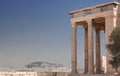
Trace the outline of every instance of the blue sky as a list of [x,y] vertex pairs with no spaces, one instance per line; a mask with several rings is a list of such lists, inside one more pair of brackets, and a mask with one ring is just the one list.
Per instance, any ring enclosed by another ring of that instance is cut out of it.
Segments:
[[[46,61],[65,65],[66,66],[70,66],[71,62],[70,60],[71,56],[71,30],[70,17],[68,13],[69,12],[74,10],[83,8],[95,5],[112,1],[113,0],[0,0],[0,67],[20,67],[34,61]],[[84,31],[82,27],[78,27],[78,66],[82,66],[84,63],[83,64],[84,50]],[[102,55],[105,55],[104,39],[104,34],[102,31],[101,36],[101,45]]]

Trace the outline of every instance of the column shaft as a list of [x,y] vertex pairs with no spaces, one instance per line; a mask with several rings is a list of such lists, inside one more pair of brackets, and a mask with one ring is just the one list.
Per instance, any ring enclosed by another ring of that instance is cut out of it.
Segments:
[[88,71],[88,28],[84,28],[85,30],[85,46],[84,44],[85,50],[84,49],[85,57],[85,62],[84,60],[85,64],[85,68],[83,69],[85,69],[84,73],[87,73]]
[[93,74],[94,72],[94,58],[93,55],[94,57],[93,50],[93,31],[92,20],[88,20],[88,72],[89,74]]
[[99,74],[101,73],[101,59],[100,46],[100,30],[98,29],[96,29],[96,73]]
[[[105,19],[105,32],[106,40],[106,44],[110,43],[109,42],[109,36],[114,28],[116,27],[116,16],[111,16],[113,15],[109,16],[106,16]],[[114,71],[111,64],[109,64],[109,62],[112,58],[112,56],[106,47],[106,70],[107,68],[106,73],[109,74],[113,74],[114,72]]]
[[77,72],[77,42],[76,31],[77,33],[76,27],[74,24],[72,27],[72,73],[76,74]]

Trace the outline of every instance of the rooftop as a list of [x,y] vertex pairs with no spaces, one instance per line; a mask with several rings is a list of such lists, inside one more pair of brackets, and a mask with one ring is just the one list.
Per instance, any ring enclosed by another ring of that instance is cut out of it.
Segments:
[[87,8],[82,9],[73,11],[68,13],[71,14],[84,11],[88,10],[92,10],[93,9],[102,7],[110,5],[118,5],[120,3],[118,2],[114,2],[116,1],[112,2],[111,2],[98,5],[89,7]]

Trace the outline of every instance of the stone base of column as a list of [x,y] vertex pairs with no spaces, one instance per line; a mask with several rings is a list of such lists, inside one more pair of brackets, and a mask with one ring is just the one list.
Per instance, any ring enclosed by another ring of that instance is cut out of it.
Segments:
[[111,74],[115,74],[115,71],[111,70],[112,71],[107,71],[106,74],[111,75]]
[[108,66],[106,73],[107,74],[115,74],[115,68],[114,70],[110,64],[108,64],[107,68]]
[[81,76],[77,73],[72,73],[72,72],[67,76]]

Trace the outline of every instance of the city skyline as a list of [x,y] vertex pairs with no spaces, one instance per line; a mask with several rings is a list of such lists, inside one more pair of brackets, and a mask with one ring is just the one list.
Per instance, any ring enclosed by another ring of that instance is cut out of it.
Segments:
[[[1,11],[0,16],[0,43],[0,67],[20,67],[35,61],[44,61],[56,63],[65,65],[70,67],[71,63],[71,28],[69,12],[78,9],[85,8],[91,6],[108,2],[110,2],[113,0],[98,0],[100,1],[92,0],[88,0],[90,1],[84,0],[79,0],[75,1],[71,0],[67,1],[63,0],[58,1],[54,0],[50,1],[36,0],[0,0],[0,7]],[[79,29],[78,27],[78,38],[78,66],[83,66],[84,62],[84,31],[81,26]],[[105,55],[105,39],[104,32],[101,32],[101,45],[102,55]]]

